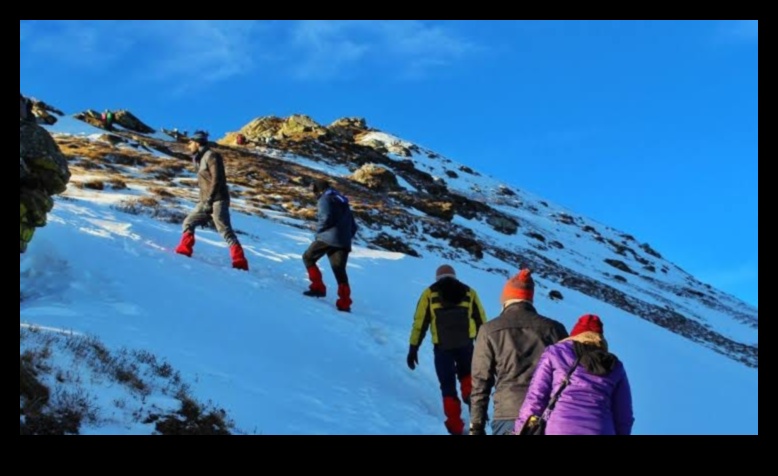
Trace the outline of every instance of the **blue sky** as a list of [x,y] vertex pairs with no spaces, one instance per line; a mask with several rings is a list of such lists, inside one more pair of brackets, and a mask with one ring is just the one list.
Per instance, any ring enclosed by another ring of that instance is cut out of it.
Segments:
[[414,142],[632,235],[698,278],[758,306],[758,23],[754,21],[95,21],[21,21],[20,26],[20,86],[23,93],[43,99],[69,113],[84,109],[128,108],[153,127],[207,128],[215,138],[259,116],[304,113],[325,124],[344,116],[362,116],[372,126]]

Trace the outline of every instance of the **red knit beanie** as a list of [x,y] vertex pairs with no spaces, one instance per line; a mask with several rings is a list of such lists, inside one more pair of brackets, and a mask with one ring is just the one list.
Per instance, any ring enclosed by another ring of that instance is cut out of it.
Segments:
[[507,300],[521,299],[531,301],[534,299],[534,282],[529,269],[522,269],[518,274],[514,276],[505,284],[500,300],[503,305]]
[[593,332],[603,334],[603,324],[598,316],[591,314],[587,314],[580,317],[570,333],[570,337],[586,332]]

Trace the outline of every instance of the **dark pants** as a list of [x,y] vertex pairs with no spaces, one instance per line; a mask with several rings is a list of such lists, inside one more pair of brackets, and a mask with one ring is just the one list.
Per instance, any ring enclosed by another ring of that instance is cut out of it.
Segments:
[[331,246],[321,241],[314,241],[305,252],[302,257],[306,269],[316,265],[317,261],[326,254],[328,258],[338,284],[348,284],[348,277],[346,272],[346,268],[349,251],[343,248],[339,248]]
[[198,203],[194,210],[186,217],[183,223],[183,231],[194,233],[196,227],[205,225],[212,219],[217,230],[222,236],[225,241],[231,246],[240,243],[232,228],[230,218],[228,201],[216,201],[213,205],[213,210],[211,214],[204,212],[204,204]]
[[469,380],[471,373],[471,366],[473,351],[473,343],[463,347],[450,350],[441,350],[436,346],[434,349],[434,355],[435,367],[440,386],[441,392],[443,397],[451,397],[458,398],[457,387],[457,380],[463,383],[463,399],[469,404],[470,391],[469,386]]

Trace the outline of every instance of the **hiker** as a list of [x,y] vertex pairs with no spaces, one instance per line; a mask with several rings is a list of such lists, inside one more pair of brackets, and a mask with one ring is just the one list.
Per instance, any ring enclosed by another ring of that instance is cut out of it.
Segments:
[[[547,348],[539,360],[515,424],[515,430],[518,435],[524,424],[533,417],[544,418],[546,435],[631,435],[634,420],[631,390],[624,366],[617,356],[610,352],[604,336],[602,321],[597,315],[588,314],[580,317],[567,338]],[[553,394],[559,392],[558,396],[552,407],[548,406]],[[569,378],[565,386],[560,386],[569,373]]]
[[338,299],[335,304],[339,311],[350,312],[352,303],[350,287],[346,269],[348,256],[352,249],[352,241],[357,231],[357,225],[350,207],[349,200],[343,195],[334,189],[326,180],[319,179],[312,181],[311,190],[318,200],[316,234],[315,239],[302,256],[303,262],[311,282],[308,290],[302,294],[313,297],[326,297],[326,289],[321,272],[315,263],[326,254],[338,285]]
[[105,129],[109,131],[113,131],[114,116],[113,112],[106,109],[101,116],[101,120]]
[[472,377],[470,435],[484,435],[490,396],[494,387],[494,408],[492,426],[492,435],[507,435],[513,433],[515,421],[522,404],[536,364],[545,348],[567,337],[568,333],[562,323],[539,314],[534,307],[534,282],[530,269],[522,269],[519,273],[508,280],[503,289],[500,299],[502,310],[499,316],[483,325],[477,335],[472,363]]
[[[407,359],[407,365],[413,371],[418,363],[418,349],[430,327],[431,331],[435,368],[443,400],[443,408],[446,419],[444,425],[451,435],[462,435],[464,430],[464,422],[461,417],[461,402],[465,401],[469,408],[471,395],[471,364],[473,353],[473,343],[480,328],[486,321],[486,316],[476,290],[458,280],[454,269],[449,265],[442,265],[436,271],[436,281],[424,290],[418,302],[413,322]],[[458,395],[456,385],[458,379],[460,385],[461,401]]]
[[197,130],[188,140],[187,147],[198,167],[197,173],[200,192],[199,201],[194,209],[185,219],[183,223],[183,234],[175,252],[192,257],[195,240],[195,227],[204,225],[212,218],[217,230],[230,247],[230,253],[233,268],[244,270],[248,270],[248,264],[241,245],[231,225],[229,209],[230,199],[222,155],[210,149],[207,133]]

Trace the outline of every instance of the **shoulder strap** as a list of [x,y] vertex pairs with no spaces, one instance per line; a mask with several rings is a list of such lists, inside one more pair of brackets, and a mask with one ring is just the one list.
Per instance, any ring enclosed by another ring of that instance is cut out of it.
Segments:
[[570,369],[567,373],[564,379],[557,390],[552,397],[543,413],[543,418],[547,420],[557,401],[564,389],[569,383],[571,376],[579,364],[581,356],[578,356]]

